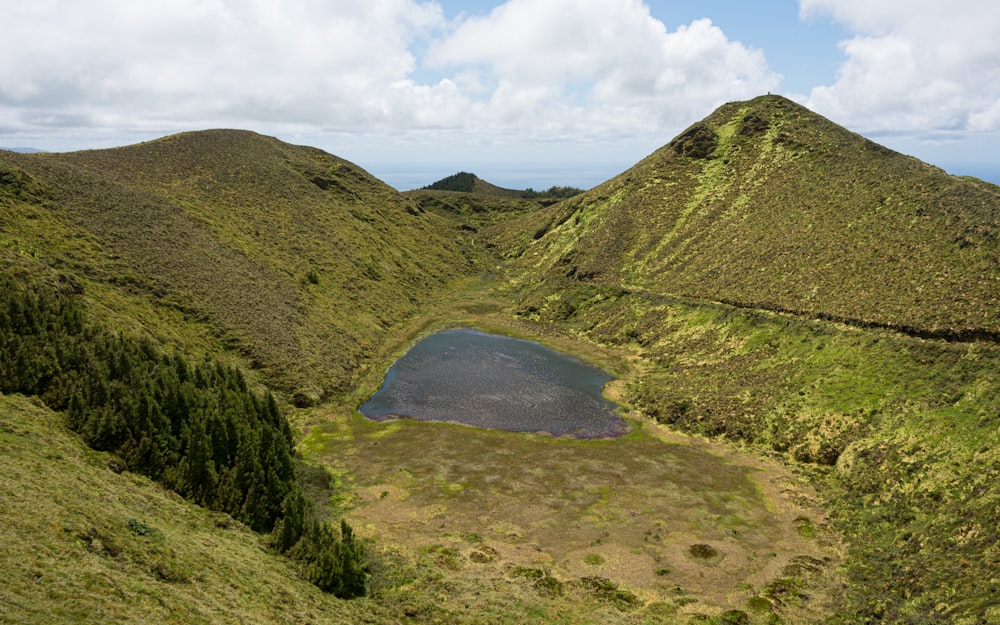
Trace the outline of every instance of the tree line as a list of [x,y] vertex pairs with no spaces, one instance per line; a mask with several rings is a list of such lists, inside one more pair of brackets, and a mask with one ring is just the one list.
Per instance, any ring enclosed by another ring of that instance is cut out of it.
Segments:
[[347,598],[366,594],[365,551],[348,524],[342,520],[339,533],[328,524],[320,521],[295,479],[292,433],[272,394],[251,389],[240,370],[210,357],[191,363],[179,353],[168,353],[151,339],[128,336],[88,320],[78,289],[59,289],[39,283],[27,284],[4,274],[0,279],[0,392],[38,396],[49,408],[66,413],[68,426],[92,448],[114,454],[130,470],[150,477],[198,505],[229,514],[258,532],[270,534],[275,549],[299,561],[307,578],[325,591]]
[[529,187],[523,192],[522,197],[530,199],[564,199],[569,198],[584,192],[584,190],[578,188],[566,186],[553,186],[546,190],[537,191]]

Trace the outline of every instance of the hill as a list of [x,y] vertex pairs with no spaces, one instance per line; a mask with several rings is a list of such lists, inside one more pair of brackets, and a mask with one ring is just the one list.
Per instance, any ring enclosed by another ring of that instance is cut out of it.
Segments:
[[0,482],[0,507],[6,520],[0,528],[0,554],[5,566],[0,592],[0,622],[46,624],[111,622],[126,623],[182,622],[189,623],[299,623],[305,620],[317,623],[361,622],[362,606],[327,595],[301,579],[291,561],[286,561],[265,549],[259,537],[226,515],[197,507],[138,474],[114,471],[114,457],[82,448],[77,437],[64,429],[62,416],[26,397],[0,395],[0,448],[3,452],[3,478]]
[[473,266],[446,223],[353,164],[315,149],[293,146],[250,132],[221,130],[187,133],[129,147],[62,154],[0,154],[0,205],[4,218],[5,261],[33,273],[43,268],[76,276],[97,308],[126,325],[143,324],[143,330],[164,339],[184,341],[187,352],[231,346],[281,390],[298,393],[299,402],[314,402],[330,392],[344,391],[366,350],[380,344],[390,326],[415,313],[441,287]]
[[421,189],[405,192],[407,196],[416,201],[421,208],[451,218],[458,218],[462,229],[473,231],[534,212],[543,207],[550,206],[566,198],[582,193],[581,189],[555,186],[546,191],[536,191],[530,188],[523,191],[501,188],[484,181],[474,174],[460,171]]
[[497,197],[522,197],[524,192],[516,190],[499,187],[483,180],[474,174],[466,172],[460,172],[444,178],[424,187],[423,190],[438,191],[451,191]]
[[1000,338],[1000,211],[1000,187],[974,179],[957,177],[868,141],[780,96],[765,96],[752,101],[725,105],[626,172],[588,192],[531,217],[510,246],[527,245],[521,264],[530,280],[599,284],[841,321],[861,326],[894,328],[917,335],[963,339]]

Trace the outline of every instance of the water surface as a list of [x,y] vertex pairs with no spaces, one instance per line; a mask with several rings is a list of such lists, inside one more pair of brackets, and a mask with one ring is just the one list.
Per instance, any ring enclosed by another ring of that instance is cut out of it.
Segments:
[[536,342],[489,334],[469,329],[453,329],[434,334],[417,343],[389,369],[382,387],[360,408],[363,415],[377,421],[398,417],[432,421],[449,421],[482,428],[569,435],[579,438],[619,437],[629,428],[615,413],[615,404],[602,397],[601,388],[613,378],[602,370],[579,359],[553,350]]

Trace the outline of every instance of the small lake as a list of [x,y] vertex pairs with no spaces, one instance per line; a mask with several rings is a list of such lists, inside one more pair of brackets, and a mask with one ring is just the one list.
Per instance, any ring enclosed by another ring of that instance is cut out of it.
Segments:
[[609,438],[622,436],[629,427],[615,412],[616,405],[602,397],[601,388],[613,378],[604,371],[577,358],[555,351],[536,342],[485,333],[470,329],[453,329],[437,333],[418,342],[388,370],[382,387],[359,409],[366,418],[378,421],[401,417],[419,420],[454,422],[481,428],[529,432],[543,432],[558,436],[568,435],[580,438]]

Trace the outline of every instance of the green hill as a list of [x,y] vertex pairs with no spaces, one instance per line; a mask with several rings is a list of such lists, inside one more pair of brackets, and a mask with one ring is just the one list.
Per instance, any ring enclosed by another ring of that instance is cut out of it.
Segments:
[[0,506],[5,521],[0,527],[0,556],[5,564],[0,590],[0,622],[30,624],[101,623],[302,623],[361,622],[366,609],[360,603],[339,600],[302,580],[293,563],[266,550],[260,538],[226,515],[197,507],[138,474],[116,471],[113,456],[88,450],[62,424],[62,416],[24,397],[0,395],[0,449],[3,455]]
[[510,197],[514,198],[523,196],[523,192],[516,190],[499,187],[481,179],[473,173],[465,172],[459,172],[435,182],[423,188],[423,190],[436,191],[447,191],[467,193],[497,197]]
[[1000,489],[993,481],[1000,473],[1000,392],[998,334],[1000,327],[1000,188],[975,179],[955,177],[866,140],[781,97],[767,97],[725,105],[625,173],[580,196],[487,231],[511,265],[511,289],[521,317],[555,324],[596,342],[636,353],[640,369],[628,388],[627,402],[651,419],[685,431],[726,438],[818,467],[827,505],[848,542],[845,595],[833,622],[982,623],[998,620],[1000,552],[996,549]]
[[[0,302],[0,372],[32,373],[0,400],[0,622],[692,623],[994,623],[1000,619],[1000,187],[955,176],[872,143],[781,97],[726,104],[628,171],[587,192],[558,202],[478,191],[396,191],[346,160],[250,132],[221,130],[187,133],[125,148],[61,154],[0,154]],[[608,388],[634,430],[617,441],[575,441],[433,424],[371,423],[354,412],[395,358],[427,332],[459,325],[533,338],[601,364],[620,378]],[[303,492],[321,519],[348,518],[371,554],[369,597],[343,602],[307,583],[316,561],[279,557],[274,546],[299,510],[285,492]],[[170,415],[158,483],[121,469],[153,458],[142,419]],[[273,486],[270,537],[242,525],[257,484]],[[26,316],[20,291],[34,292],[51,317]],[[94,451],[105,434],[125,441],[109,451]]]
[[[291,146],[250,132],[221,130],[181,134],[130,147],[64,154],[0,155],[5,235],[18,243],[7,247],[8,260],[32,272],[40,264],[78,276],[99,307],[119,306],[108,314],[131,324],[141,315],[149,331],[162,336],[177,335],[179,324],[234,348],[280,389],[299,392],[302,402],[313,402],[331,391],[345,391],[365,351],[381,344],[388,328],[413,314],[447,282],[471,267],[446,223],[350,163],[311,148]],[[27,204],[11,206],[11,200],[27,200]],[[143,313],[131,306],[154,307]]]
[[581,189],[555,186],[546,191],[539,192],[529,188],[523,191],[501,188],[484,181],[474,174],[460,171],[421,189],[405,192],[407,196],[416,201],[421,208],[451,218],[458,218],[462,229],[473,231],[534,212],[543,207],[550,206],[566,198],[582,193]]
[[868,141],[779,96],[765,96],[752,101],[725,105],[626,172],[592,190],[532,217],[534,242],[528,247],[522,265],[532,281],[543,278],[606,285],[841,321],[865,327],[888,327],[923,336],[995,340],[1000,334],[1000,222],[1000,187],[974,179],[957,177]]

